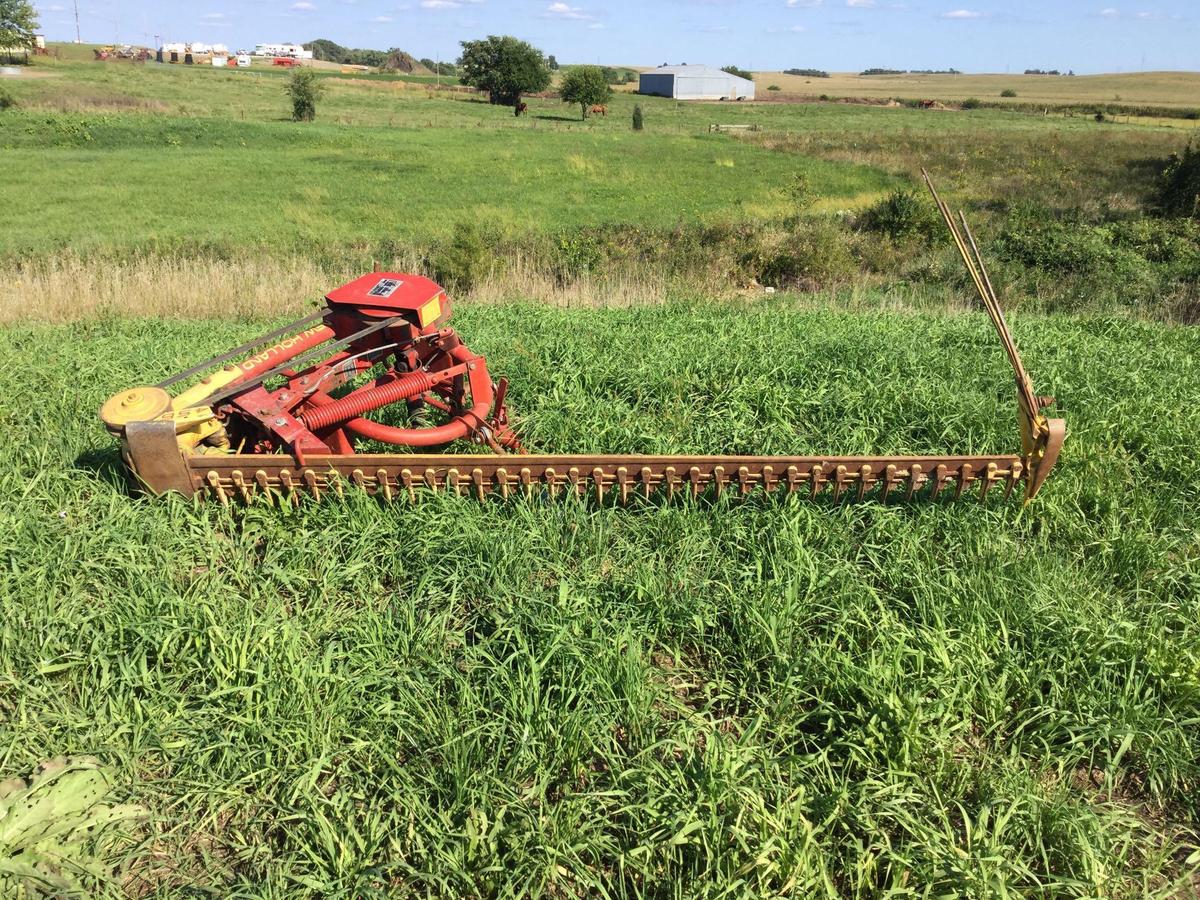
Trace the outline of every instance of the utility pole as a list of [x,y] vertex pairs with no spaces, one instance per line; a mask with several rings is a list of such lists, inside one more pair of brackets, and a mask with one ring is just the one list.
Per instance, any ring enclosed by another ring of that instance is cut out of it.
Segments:
[[78,0],[74,0],[74,14],[76,29],[76,39],[75,43],[78,44],[82,43],[81,38],[79,19]]

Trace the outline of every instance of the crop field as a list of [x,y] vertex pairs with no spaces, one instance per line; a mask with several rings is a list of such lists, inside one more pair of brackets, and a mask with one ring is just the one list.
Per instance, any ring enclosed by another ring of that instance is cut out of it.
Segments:
[[[330,75],[313,125],[286,122],[282,74],[94,64],[65,57],[3,84],[17,102],[0,116],[0,538],[0,783],[61,755],[94,757],[130,820],[121,838],[88,843],[75,876],[81,895],[289,897],[1196,896],[1200,889],[1200,465],[1200,229],[1163,211],[1162,172],[1188,138],[1156,121],[1117,123],[991,109],[940,112],[835,104],[696,104],[617,96],[606,119],[572,120],[578,109],[536,98],[527,117],[428,86]],[[95,411],[116,390],[153,382],[285,322],[376,261],[453,280],[454,328],[510,383],[517,430],[539,452],[722,453],[1012,453],[1019,445],[1011,371],[925,201],[908,191],[925,165],[976,226],[1037,391],[1054,395],[1071,432],[1058,466],[1033,506],[1000,497],[852,503],[779,496],[674,498],[617,507],[593,497],[473,500],[429,493],[387,504],[357,493],[281,509],[133,496]],[[23,861],[0,829],[0,895]],[[759,124],[744,137],[708,133],[711,122]],[[646,132],[628,128],[634,102],[646,109]]]
[[[1069,76],[1010,74],[936,74],[864,75],[832,72],[828,78],[790,75],[780,72],[755,73],[755,84],[760,97],[772,85],[777,85],[782,93],[802,95],[825,95],[832,97],[931,99],[952,102],[971,98],[1009,104],[1033,103],[1054,106],[1072,106],[1085,104],[1176,107],[1194,110],[1200,102],[1200,74],[1192,72],[1154,72]],[[1005,90],[1016,92],[1014,97],[1001,97]]]

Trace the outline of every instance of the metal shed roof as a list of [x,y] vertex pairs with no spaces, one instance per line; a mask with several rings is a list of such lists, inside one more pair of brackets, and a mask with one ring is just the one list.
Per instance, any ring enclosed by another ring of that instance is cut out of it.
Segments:
[[657,74],[690,75],[692,76],[709,77],[737,78],[741,80],[746,80],[715,67],[698,64],[691,65],[687,64],[682,65],[662,66],[642,72],[646,75]]

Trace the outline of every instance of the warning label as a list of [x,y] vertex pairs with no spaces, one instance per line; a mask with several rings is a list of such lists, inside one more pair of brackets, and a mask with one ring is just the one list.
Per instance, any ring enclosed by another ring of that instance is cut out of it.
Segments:
[[401,280],[384,278],[379,280],[368,292],[369,296],[386,298],[391,296],[403,283]]

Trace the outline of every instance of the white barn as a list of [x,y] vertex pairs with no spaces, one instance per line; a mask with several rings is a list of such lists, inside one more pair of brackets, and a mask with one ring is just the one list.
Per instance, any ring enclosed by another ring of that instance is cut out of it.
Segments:
[[639,93],[683,100],[753,100],[755,96],[755,86],[753,81],[739,77],[710,66],[686,65],[663,66],[641,73],[639,80]]

